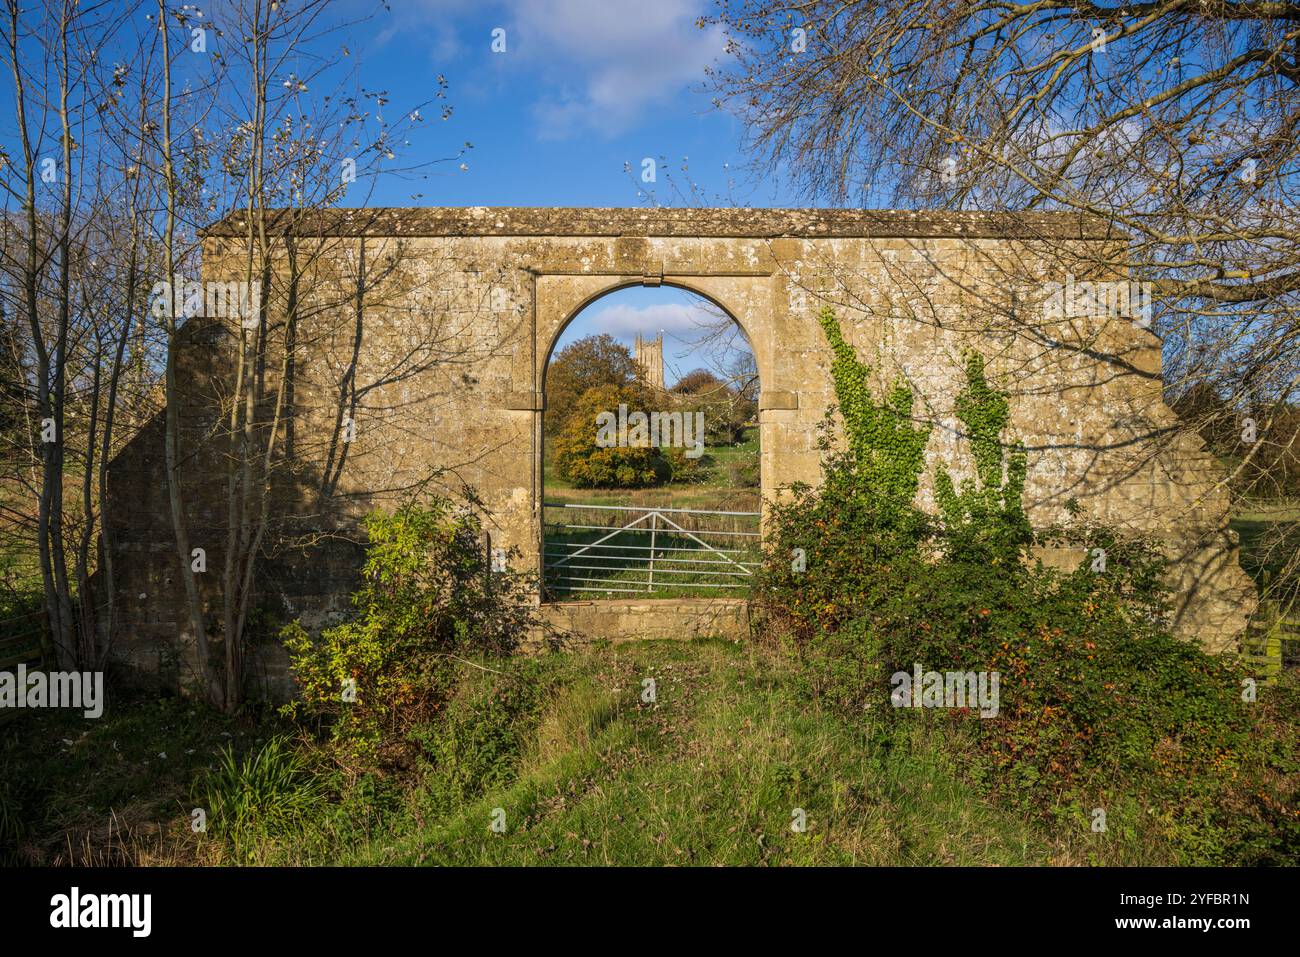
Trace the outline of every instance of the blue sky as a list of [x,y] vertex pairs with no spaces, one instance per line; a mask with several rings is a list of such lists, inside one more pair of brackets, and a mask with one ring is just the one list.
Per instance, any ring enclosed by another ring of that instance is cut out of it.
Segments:
[[[355,48],[366,87],[388,89],[395,106],[411,106],[436,92],[434,76],[446,76],[452,119],[427,123],[406,154],[411,159],[451,155],[466,140],[474,145],[463,158],[467,171],[450,162],[424,181],[379,181],[371,202],[378,205],[487,205],[596,206],[681,205],[670,179],[683,190],[695,183],[707,204],[771,206],[791,201],[772,182],[747,171],[738,121],[714,107],[703,87],[705,66],[723,54],[721,33],[696,27],[697,18],[709,9],[705,0],[505,0],[485,3],[456,0],[393,0],[393,12],[380,14],[361,30],[370,38]],[[697,296],[664,286],[621,290],[593,303],[566,330],[556,349],[586,335],[605,330],[629,346],[638,331],[649,336],[664,330],[669,377],[706,363],[687,355],[703,318]],[[655,159],[657,183],[640,183],[643,159]],[[504,29],[505,53],[492,52],[493,30]]]
[[[364,89],[364,109],[393,123],[420,105],[422,117],[393,165],[410,167],[453,156],[414,179],[389,173],[349,189],[345,204],[380,206],[488,206],[797,205],[771,178],[751,174],[741,147],[742,127],[733,116],[715,107],[704,88],[706,67],[724,56],[724,37],[717,27],[699,29],[697,19],[711,10],[711,0],[386,0],[334,0],[320,24],[320,38],[282,66],[286,88],[296,69],[317,77],[308,98]],[[693,297],[678,290],[637,288],[598,300],[566,332],[560,346],[597,329],[607,330],[629,345],[636,332],[668,334],[668,359],[698,327]],[[182,30],[173,30],[175,90],[202,83],[212,72],[211,53],[236,40],[231,32],[211,36],[211,49],[190,57]],[[190,22],[230,27],[227,5],[243,0],[214,0],[189,7],[203,16]],[[12,95],[0,98],[0,139],[11,155],[18,155]],[[37,156],[57,154],[57,117],[43,112],[35,148]],[[121,49],[114,44],[102,51],[102,62],[132,67],[131,29],[125,29]],[[43,54],[37,37],[24,36],[26,68],[41,76]],[[143,20],[132,27],[147,34],[157,15],[152,4],[143,4],[131,14]],[[439,75],[446,79],[450,118],[440,119],[436,101]],[[645,159],[656,163],[656,183],[640,181]],[[388,102],[381,107],[374,95],[382,90]]]
[[[768,177],[751,175],[741,148],[742,125],[703,90],[706,66],[724,57],[723,33],[716,27],[699,29],[697,19],[711,10],[710,0],[334,0],[311,29],[315,37],[281,64],[275,80],[287,87],[296,70],[317,79],[306,99],[317,102],[323,95],[367,91],[360,109],[394,123],[422,104],[422,118],[392,166],[408,166],[456,156],[419,181],[387,176],[347,197],[355,205],[435,205],[596,206],[683,205],[671,183],[699,185],[695,205],[783,206],[795,204]],[[188,6],[187,28],[172,27],[174,91],[210,81],[221,46],[238,42],[228,8],[246,0],[212,0]],[[103,66],[117,62],[134,83],[135,35],[148,35],[157,19],[153,4],[143,3],[100,52]],[[41,83],[54,83],[39,33],[40,14],[29,9],[20,47],[34,99]],[[57,117],[31,102],[35,154],[57,156]],[[0,97],[0,140],[11,155],[18,155],[12,92]],[[190,56],[186,31],[197,24],[216,28],[205,51]],[[447,80],[446,100],[455,110],[443,121],[434,102],[440,74]],[[657,162],[657,182],[643,185],[639,177],[646,157]],[[493,53],[494,31],[504,31],[504,52]],[[96,96],[100,88],[92,83],[74,94]],[[388,101],[379,108],[373,95],[381,90]],[[205,114],[209,105],[197,101],[192,112]],[[206,117],[209,126],[222,120],[219,111]]]
[[[677,205],[666,172],[684,186],[687,178],[702,187],[707,205],[785,206],[792,199],[766,179],[749,174],[741,148],[741,126],[732,116],[715,108],[702,87],[705,67],[722,55],[723,39],[717,28],[697,29],[696,20],[709,9],[707,0],[405,0],[392,0],[392,8],[360,27],[356,53],[366,87],[389,90],[394,106],[413,105],[436,93],[435,75],[445,75],[454,114],[449,121],[430,120],[405,156],[413,159],[452,155],[466,140],[474,146],[464,157],[466,172],[449,163],[424,182],[381,181],[371,202],[383,205],[471,205],[636,206],[649,200],[637,194],[643,159],[656,160],[658,182],[649,187],[662,205]],[[504,29],[505,53],[492,53],[493,30]],[[368,0],[345,0],[341,8],[368,9]]]
[[715,372],[728,365],[736,349],[751,351],[743,335],[722,340],[722,346],[710,347],[704,344],[706,323],[717,318],[718,313],[702,298],[688,291],[666,286],[656,288],[628,287],[613,292],[592,303],[575,317],[558,340],[553,355],[572,342],[589,335],[607,332],[630,349],[637,334],[649,337],[664,333],[665,378],[670,386],[679,377],[697,368],[708,368]]

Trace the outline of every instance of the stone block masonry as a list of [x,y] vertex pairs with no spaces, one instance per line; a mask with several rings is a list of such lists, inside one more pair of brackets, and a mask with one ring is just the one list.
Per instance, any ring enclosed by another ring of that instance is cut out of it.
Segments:
[[[1129,317],[1045,311],[1034,295],[1053,284],[1093,277],[1122,238],[1077,215],[823,210],[442,208],[299,211],[276,214],[270,233],[277,265],[265,287],[267,354],[275,358],[262,373],[266,402],[285,399],[258,602],[273,617],[319,628],[347,615],[362,553],[356,522],[370,508],[392,504],[423,483],[456,491],[463,481],[476,488],[493,515],[492,546],[517,550],[516,562],[540,572],[544,379],[552,348],[567,323],[589,302],[622,286],[668,284],[695,291],[723,308],[745,329],[757,362],[760,381],[761,487],[768,499],[793,482],[819,480],[818,426],[833,400],[828,351],[815,316],[828,302],[881,390],[901,378],[917,393],[917,414],[933,422],[921,503],[931,508],[934,468],[969,469],[969,455],[952,406],[963,382],[962,355],[972,347],[985,355],[990,378],[1010,396],[1013,431],[1030,452],[1026,508],[1036,526],[1065,520],[1072,500],[1090,517],[1160,538],[1174,563],[1177,631],[1213,651],[1229,647],[1255,605],[1254,589],[1239,567],[1220,467],[1198,442],[1184,433],[1162,400],[1160,340]],[[192,649],[169,522],[160,423],[146,428],[111,465],[110,494],[125,527],[115,537],[123,605],[117,648],[142,666],[184,668]],[[226,454],[218,426],[232,379],[237,325],[220,317],[189,320],[179,356],[187,507],[194,544],[208,547],[208,567],[220,569],[225,538]],[[547,612],[551,619],[613,638],[652,633],[707,631],[711,614],[691,602],[645,603],[641,612],[597,602]],[[203,241],[204,280],[243,279],[247,227],[238,214],[206,229]],[[251,665],[270,688],[284,684],[284,654],[268,640]],[[202,580],[216,625],[220,575]],[[737,612],[718,606],[719,632],[738,632]]]

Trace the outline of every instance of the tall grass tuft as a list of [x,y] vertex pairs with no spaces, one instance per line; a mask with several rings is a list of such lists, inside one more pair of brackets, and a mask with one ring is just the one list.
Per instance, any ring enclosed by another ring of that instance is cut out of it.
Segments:
[[200,793],[201,806],[206,810],[209,835],[228,844],[242,860],[246,849],[263,838],[278,838],[300,834],[309,827],[313,814],[324,798],[320,780],[310,769],[288,735],[275,735],[257,751],[238,757],[229,746],[224,749],[217,767],[204,779]]

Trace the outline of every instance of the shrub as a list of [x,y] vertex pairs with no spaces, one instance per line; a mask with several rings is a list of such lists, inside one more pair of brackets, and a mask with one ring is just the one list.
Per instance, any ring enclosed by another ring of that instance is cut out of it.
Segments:
[[773,627],[789,631],[802,642],[847,623],[890,600],[900,579],[908,578],[910,569],[921,565],[919,517],[900,526],[898,514],[878,499],[857,496],[839,498],[805,487],[795,487],[791,499],[770,505],[762,566],[756,574],[752,594],[755,605],[765,614]]
[[424,769],[421,791],[423,809],[434,815],[447,814],[488,791],[510,785],[515,778],[526,741],[536,725],[541,705],[551,690],[543,668],[535,662],[523,661],[506,673],[483,674],[465,683],[465,690],[437,722],[412,730],[412,740],[419,745]]
[[[823,313],[823,324],[835,354],[832,373],[847,435],[847,450],[826,456],[822,488],[796,487],[788,500],[771,508],[769,543],[754,595],[773,623],[796,637],[816,699],[854,713],[878,708],[895,720],[958,722],[972,778],[1045,819],[1071,819],[1086,834],[1092,807],[1110,808],[1117,819],[1143,811],[1143,826],[1161,833],[1184,863],[1294,863],[1300,859],[1300,762],[1293,751],[1297,728],[1295,679],[1255,704],[1242,698],[1243,667],[1230,656],[1213,657],[1168,631],[1164,556],[1154,543],[1080,520],[1033,535],[1020,503],[1026,465],[1022,448],[1002,438],[1008,419],[1006,400],[987,383],[981,359],[969,356],[957,411],[969,434],[975,476],[957,488],[944,471],[935,476],[942,527],[927,522],[911,504],[922,465],[916,449],[923,433],[906,423],[911,399],[897,390],[881,405],[866,393],[866,369],[844,344],[833,316]],[[892,708],[888,676],[918,665],[926,672],[997,672],[1000,678],[998,716],[979,719],[971,707],[930,713]],[[1026,560],[1029,544],[1083,548],[1084,560],[1068,572]],[[794,549],[802,549],[804,570],[795,562]]]
[[686,449],[674,446],[661,449],[660,453],[669,468],[668,481],[675,482],[689,482],[697,480],[704,474],[701,465],[703,456],[686,456]]
[[597,415],[607,412],[617,413],[620,404],[626,404],[630,410],[647,410],[650,404],[648,391],[639,386],[627,387],[602,386],[586,391],[565,418],[565,423],[553,446],[555,465],[562,476],[578,487],[639,488],[662,484],[673,475],[673,466],[657,447],[603,447],[597,444]]
[[[1300,789],[1300,771],[1294,751],[1297,714],[1242,699],[1243,666],[1232,656],[1212,656],[1170,634],[1150,608],[1163,602],[1139,591],[1153,573],[1137,559],[1129,569],[1112,558],[1105,573],[1095,573],[1087,560],[1070,573],[1035,565],[1016,577],[992,566],[946,562],[919,566],[895,599],[846,630],[872,637],[888,673],[913,669],[999,672],[1000,708],[997,718],[977,718],[972,711],[944,712],[936,720],[917,712],[896,711],[897,718],[962,722],[974,776],[1007,799],[1046,819],[1058,808],[1075,808],[1074,824],[1086,832],[1092,807],[1114,810],[1127,801],[1147,811],[1147,825],[1162,833],[1182,863],[1208,864],[1300,861],[1300,817],[1293,808]],[[1155,551],[1149,546],[1131,546],[1138,555]]]
[[331,722],[336,737],[368,752],[385,743],[401,746],[405,729],[438,711],[455,684],[453,658],[464,655],[510,652],[533,624],[528,576],[512,571],[492,571],[481,519],[472,502],[460,507],[441,497],[422,504],[409,504],[390,514],[374,513],[365,520],[369,539],[362,586],[351,598],[359,613],[357,619],[326,630],[315,642],[296,621],[282,633],[302,699],[286,708],[290,714],[308,713]]

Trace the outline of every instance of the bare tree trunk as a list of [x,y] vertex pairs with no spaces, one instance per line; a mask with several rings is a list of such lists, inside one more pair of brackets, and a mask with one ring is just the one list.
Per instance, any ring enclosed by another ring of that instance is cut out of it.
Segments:
[[58,439],[55,444],[56,488],[51,498],[51,553],[55,576],[56,596],[65,633],[63,640],[70,645],[74,666],[80,667],[83,663],[75,631],[76,621],[73,611],[65,545],[63,507],[63,473],[66,447],[65,424],[66,390],[71,309],[71,253],[70,242],[72,203],[72,134],[68,104],[71,69],[68,52],[70,13],[66,0],[61,9],[59,28],[59,115],[62,143],[61,202],[57,243],[59,252],[57,338],[53,393],[55,426]]
[[132,331],[136,308],[138,277],[139,220],[133,193],[129,216],[131,225],[130,244],[124,290],[124,311],[109,380],[98,473],[100,554],[101,560],[99,572],[104,594],[100,631],[103,637],[94,667],[101,668],[111,651],[114,634],[117,590],[113,560],[114,545],[113,530],[113,516],[109,507],[109,461],[111,456],[120,381],[124,370],[125,351]]
[[[193,569],[188,521],[185,511],[179,450],[181,441],[180,398],[177,379],[178,329],[174,306],[170,304],[164,312],[167,349],[164,380],[166,401],[164,447],[170,514],[190,625],[193,634],[206,696],[215,705],[222,706],[224,697],[219,678],[213,669],[201,598]],[[168,12],[164,0],[158,0],[158,12],[162,41],[163,77],[162,126],[162,156],[166,205],[163,251],[167,276],[174,281],[176,264],[175,237],[178,190],[172,159],[171,67],[167,23]]]
[[57,590],[55,569],[56,555],[51,546],[52,538],[57,532],[59,513],[56,504],[61,495],[61,444],[63,438],[52,399],[52,361],[40,319],[38,286],[43,269],[39,249],[36,186],[36,165],[28,127],[26,87],[18,51],[19,11],[16,0],[8,0],[9,26],[9,50],[15,90],[15,109],[25,169],[23,201],[27,224],[26,257],[22,265],[23,300],[36,357],[36,402],[41,433],[41,487],[38,505],[37,540],[49,634],[43,636],[43,652],[48,659],[57,661],[62,669],[72,664],[71,628]]
[[[78,659],[82,668],[91,668],[98,660],[94,596],[90,587],[89,574],[90,551],[95,538],[97,510],[94,505],[95,456],[98,436],[103,357],[103,343],[97,318],[94,323],[96,346],[94,356],[85,460],[82,470],[81,492],[83,513],[83,523],[78,545],[75,566],[75,576],[79,601],[78,628]],[[89,303],[83,303],[83,307],[89,311]]]
[[[225,651],[226,709],[233,712],[242,699],[244,627],[265,512],[262,507],[256,529],[252,520],[258,415],[264,379],[271,274],[264,199],[265,171],[265,129],[268,97],[266,87],[268,72],[266,60],[271,32],[270,13],[257,4],[252,11],[250,64],[253,111],[251,124],[249,176],[247,186],[247,245],[245,261],[245,288],[251,288],[255,278],[263,284],[254,328],[241,316],[235,386],[229,420],[231,451],[227,488],[228,525],[223,583],[223,612]],[[268,467],[275,434],[274,424],[267,440]],[[282,384],[277,399],[277,415],[282,401]]]

